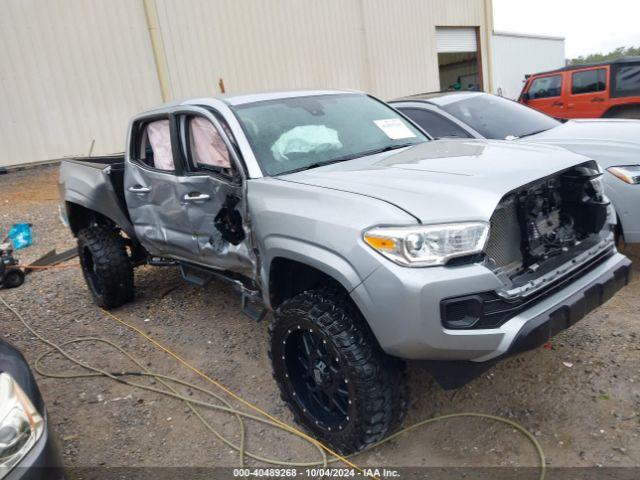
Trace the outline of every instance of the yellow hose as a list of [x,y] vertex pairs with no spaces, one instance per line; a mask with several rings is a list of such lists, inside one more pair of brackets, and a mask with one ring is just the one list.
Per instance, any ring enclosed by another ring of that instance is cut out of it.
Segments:
[[[211,391],[180,379],[153,372],[124,349],[107,339],[96,337],[86,337],[73,339],[57,345],[35,331],[19,312],[0,297],[0,301],[34,336],[51,348],[37,357],[34,366],[35,371],[45,377],[61,379],[76,379],[98,377],[106,377],[125,385],[163,395],[183,401],[210,432],[226,445],[239,453],[239,466],[244,466],[245,456],[267,464],[290,467],[306,467],[323,466],[340,461],[362,472],[363,470],[348,459],[373,449],[389,441],[423,426],[448,419],[467,417],[486,419],[508,425],[526,437],[534,447],[540,461],[540,471],[539,480],[544,480],[546,471],[546,459],[540,443],[526,428],[511,420],[492,415],[480,413],[457,413],[426,419],[398,431],[357,454],[344,457],[334,452],[320,442],[295,428],[273,417],[198,370],[176,354],[132,325],[103,310],[106,315],[133,330],[211,383],[261,415],[254,415],[235,408],[223,397]],[[303,439],[317,448],[322,460],[294,462],[264,457],[245,449],[245,427],[243,418],[273,427]],[[73,344],[86,342],[103,343],[116,350],[138,367],[140,371],[120,372],[110,372],[88,364],[70,355],[63,347]],[[237,419],[240,432],[240,442],[235,443],[224,436],[204,418],[196,406],[228,413]],[[62,373],[48,372],[41,367],[41,362],[56,351],[72,363],[88,371],[87,373]],[[172,385],[178,385],[198,391],[217,400],[220,404],[199,400],[180,394]],[[125,377],[151,377],[164,386],[167,390],[131,381]],[[327,452],[334,457],[327,459]]]

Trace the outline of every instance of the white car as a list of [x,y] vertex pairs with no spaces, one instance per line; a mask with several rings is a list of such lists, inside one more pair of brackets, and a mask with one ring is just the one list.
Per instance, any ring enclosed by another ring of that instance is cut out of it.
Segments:
[[486,93],[463,91],[453,91],[417,95],[389,102],[410,118],[434,138],[483,138],[549,144],[563,147],[597,161],[605,171],[606,192],[616,211],[619,223],[619,234],[623,236],[626,243],[640,243],[640,120],[612,119],[596,119],[570,120],[564,123],[519,103]]

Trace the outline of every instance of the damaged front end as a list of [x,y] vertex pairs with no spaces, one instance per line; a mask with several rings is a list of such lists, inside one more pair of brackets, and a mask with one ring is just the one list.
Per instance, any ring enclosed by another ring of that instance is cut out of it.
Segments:
[[613,253],[614,241],[615,213],[603,193],[602,172],[595,162],[588,162],[522,188],[503,197],[491,219],[491,232],[485,249],[487,266],[498,276],[505,288],[496,292],[505,299],[513,299],[527,296],[608,253]]
[[442,316],[444,326],[451,329],[468,329],[497,328],[515,315],[562,288],[615,253],[614,229],[616,220],[615,213],[603,192],[602,172],[597,163],[590,161],[514,190],[503,197],[490,219],[490,234],[484,250],[484,265],[493,271],[503,286],[498,290],[442,301]]

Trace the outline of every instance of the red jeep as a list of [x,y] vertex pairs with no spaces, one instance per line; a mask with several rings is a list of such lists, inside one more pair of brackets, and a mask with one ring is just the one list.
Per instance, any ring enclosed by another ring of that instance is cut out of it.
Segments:
[[531,75],[527,79],[519,99],[519,102],[559,119],[608,117],[613,118],[633,118],[640,119],[640,57],[626,57],[611,61],[588,65],[573,65],[555,70]]

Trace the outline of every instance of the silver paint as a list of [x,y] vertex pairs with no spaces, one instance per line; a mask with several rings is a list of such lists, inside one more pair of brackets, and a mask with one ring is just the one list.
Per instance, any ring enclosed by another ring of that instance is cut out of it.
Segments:
[[[605,171],[604,178],[607,195],[614,206],[627,243],[640,243],[640,185],[630,185],[617,178],[605,169],[612,166],[640,165],[640,120],[624,119],[574,119],[543,132],[512,141],[519,144],[527,143],[541,145],[552,145],[565,148],[575,153],[583,155],[598,162]],[[440,108],[440,106],[467,98],[489,94],[477,92],[462,92],[430,97],[426,100],[401,100],[390,102],[393,107],[415,108],[428,110],[445,118],[459,126],[474,138],[484,138],[481,134],[462,121]]]
[[[332,277],[346,289],[360,309],[384,351],[404,358],[486,360],[505,352],[522,326],[530,319],[568,297],[597,276],[616,267],[625,258],[616,252],[609,260],[494,330],[452,331],[444,329],[440,321],[439,302],[447,297],[500,288],[504,285],[492,271],[479,263],[455,267],[406,268],[395,264],[381,256],[362,241],[362,231],[377,225],[409,225],[474,220],[488,221],[501,198],[510,190],[588,160],[584,157],[556,147],[500,141],[470,140],[429,142],[400,150],[277,177],[264,176],[233,112],[233,105],[266,99],[339,92],[306,91],[193,100],[171,103],[135,118],[168,112],[191,111],[215,120],[209,112],[195,105],[212,107],[226,119],[236,140],[247,171],[237,186],[207,175],[179,176],[152,171],[133,162],[128,153],[126,158],[125,191],[133,226],[128,221],[102,169],[64,161],[61,168],[61,186],[65,200],[103,213],[154,254],[189,261],[217,269],[226,269],[250,275],[261,288],[265,304],[269,307],[269,277],[272,263],[280,257],[310,265]],[[229,193],[239,194],[246,238],[238,247],[209,242],[213,220]],[[206,194],[211,198],[203,203],[183,203],[184,195],[191,192]],[[126,190],[137,185],[151,189],[141,196]]]

